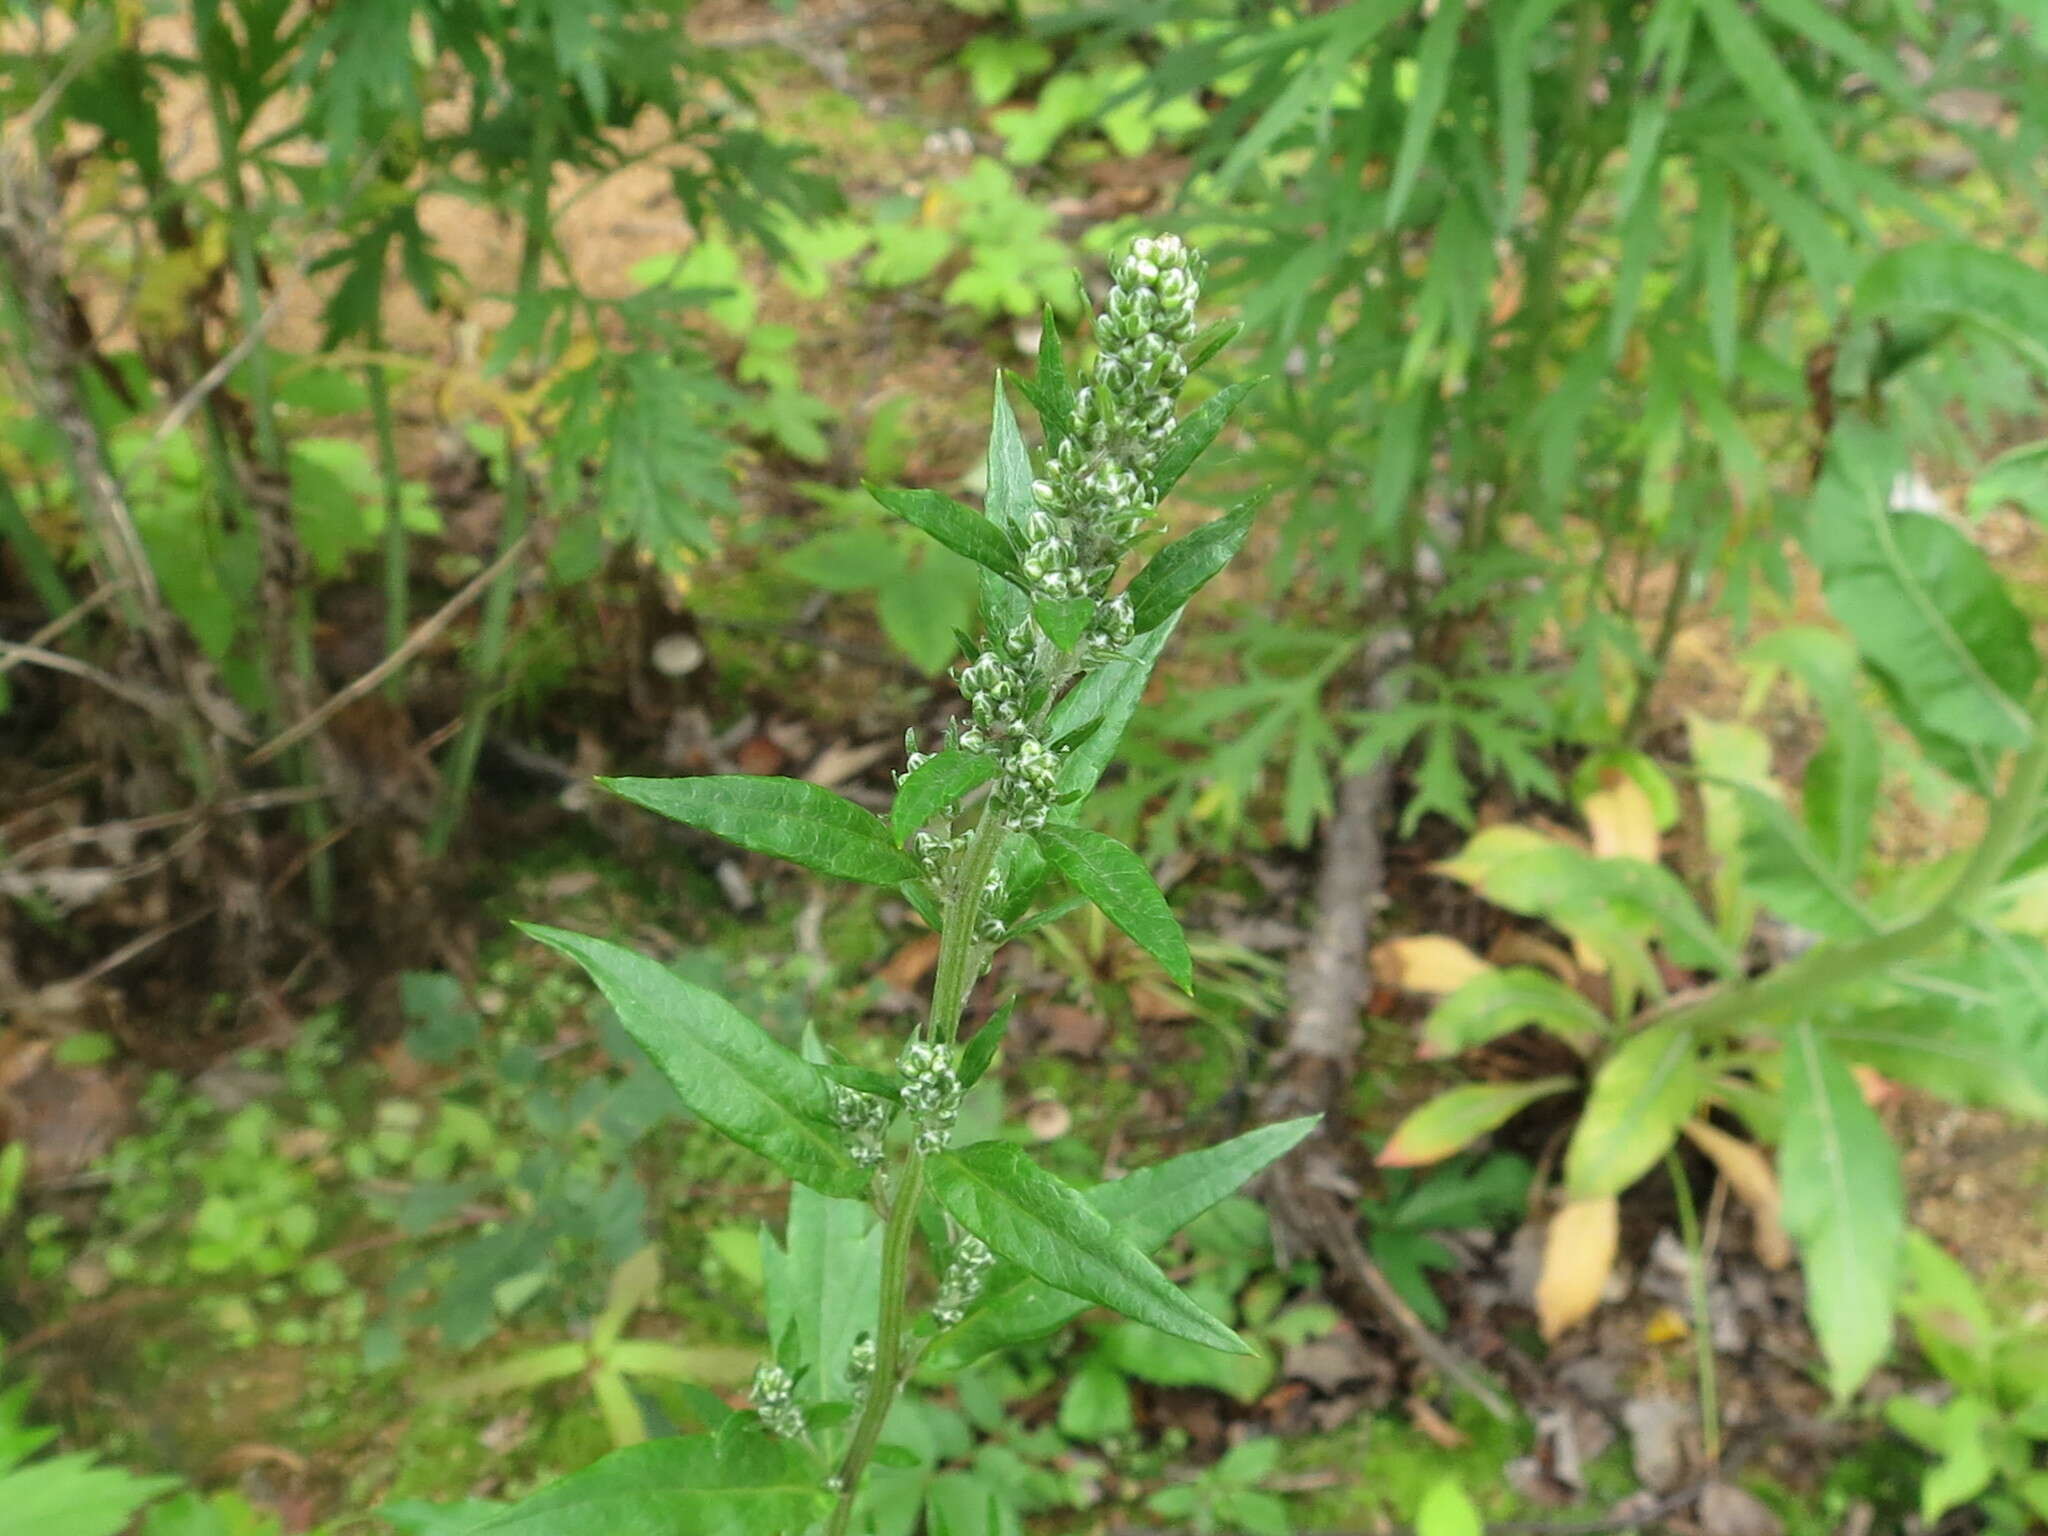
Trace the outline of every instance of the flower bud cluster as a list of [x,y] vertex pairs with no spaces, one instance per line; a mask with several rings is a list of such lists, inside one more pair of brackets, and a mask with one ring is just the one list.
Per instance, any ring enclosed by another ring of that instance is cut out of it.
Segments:
[[778,1363],[763,1363],[756,1371],[750,1391],[750,1400],[759,1413],[763,1425],[771,1434],[784,1439],[800,1438],[805,1432],[805,1415],[795,1399],[795,1377]]
[[830,1085],[835,1124],[847,1134],[846,1146],[854,1162],[868,1168],[879,1166],[884,1159],[884,1138],[892,1116],[891,1106],[886,1099],[859,1091],[835,1082]]
[[[1071,430],[1054,453],[1045,479],[1034,484],[1034,498],[1046,515],[1046,542],[1051,553],[1071,552],[1062,565],[1042,559],[1046,569],[1063,571],[1060,588],[1044,587],[1044,596],[1066,596],[1098,592],[1154,510],[1151,475],[1173,430],[1175,403],[1190,371],[1181,349],[1195,338],[1201,262],[1175,236],[1137,239],[1112,265],[1112,288],[1094,329],[1100,353],[1089,382],[1076,392]],[[1034,551],[1041,543],[1036,530],[1027,528]]]
[[971,1235],[964,1238],[956,1248],[943,1275],[933,1310],[934,1321],[942,1330],[959,1322],[981,1294],[988,1274],[995,1264],[995,1256],[984,1243]]
[[916,1146],[921,1153],[934,1156],[947,1148],[962,1098],[962,1086],[945,1047],[915,1039],[904,1050],[898,1062],[902,1081],[902,1105],[917,1127]]
[[1017,660],[993,650],[986,650],[958,676],[961,690],[970,707],[972,723],[956,732],[956,744],[965,751],[995,755],[1001,766],[1000,794],[1012,830],[1033,831],[1044,825],[1059,776],[1061,756],[1032,732],[1025,711],[1029,689],[1028,660]]
[[873,1380],[877,1364],[877,1346],[872,1335],[864,1330],[856,1339],[849,1352],[845,1372],[854,1399],[857,1404],[863,1401]]

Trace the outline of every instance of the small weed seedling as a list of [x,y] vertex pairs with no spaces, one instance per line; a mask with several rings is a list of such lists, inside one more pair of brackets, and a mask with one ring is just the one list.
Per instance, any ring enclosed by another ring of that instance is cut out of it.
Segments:
[[1187,989],[1193,961],[1180,927],[1136,853],[1076,823],[1186,602],[1240,549],[1251,523],[1248,505],[1160,549],[1120,592],[1111,589],[1162,499],[1214,438],[1246,387],[1232,387],[1180,422],[1174,405],[1189,375],[1229,334],[1196,335],[1200,263],[1176,238],[1139,239],[1113,263],[1113,285],[1094,327],[1099,356],[1088,376],[1070,382],[1050,315],[1035,378],[1016,382],[1044,423],[1047,463],[1038,476],[1003,391],[995,402],[985,514],[927,490],[876,490],[881,505],[979,567],[985,634],[958,678],[970,709],[932,754],[912,749],[887,820],[808,782],[743,776],[606,781],[612,792],[674,819],[832,876],[899,889],[941,938],[928,1013],[903,1044],[894,1074],[854,1069],[812,1037],[798,1055],[721,999],[622,947],[583,934],[531,925],[524,931],[581,963],[696,1117],[774,1163],[796,1183],[784,1237],[763,1248],[772,1355],[754,1377],[751,1411],[720,1417],[711,1432],[631,1445],[471,1528],[479,1532],[590,1536],[639,1527],[765,1536],[869,1530],[883,1470],[915,1459],[887,1441],[891,1410],[917,1364],[957,1370],[994,1349],[1043,1335],[1097,1303],[1182,1341],[1244,1355],[1251,1347],[1162,1275],[1147,1253],[1301,1140],[1313,1122],[1273,1125],[1084,1192],[1043,1171],[1010,1139],[953,1144],[962,1096],[993,1064],[1008,1008],[962,1039],[968,993],[1003,942],[1090,901]]

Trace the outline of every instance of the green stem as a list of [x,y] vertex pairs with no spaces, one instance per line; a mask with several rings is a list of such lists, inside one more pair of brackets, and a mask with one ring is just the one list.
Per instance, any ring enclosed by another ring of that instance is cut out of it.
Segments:
[[[405,642],[409,617],[409,540],[403,519],[403,486],[398,459],[387,369],[381,361],[372,360],[364,371],[374,425],[385,516],[383,547],[385,614],[384,634],[386,655],[395,654]],[[395,702],[403,699],[404,668],[395,670],[386,685],[386,695]],[[381,325],[375,325],[368,338],[371,351],[381,351],[383,344]]]
[[9,483],[0,478],[0,542],[13,546],[27,580],[52,618],[59,617],[73,609],[75,600],[48,546],[32,525]]
[[[884,1239],[875,1368],[867,1398],[837,1477],[839,1499],[827,1528],[827,1536],[846,1536],[858,1495],[888,1414],[907,1377],[903,1346],[910,1301],[909,1260],[924,1183],[924,1156],[913,1146],[907,1155],[893,1191]],[[947,869],[940,894],[943,906],[940,953],[934,978],[927,1027],[930,1039],[950,1046],[957,1037],[959,1022],[982,957],[976,930],[988,877],[1005,838],[1007,823],[999,787],[985,801],[974,831]]]
[[1918,918],[1869,937],[1820,945],[1792,963],[1669,1012],[1664,1018],[1698,1031],[1742,1028],[1773,1012],[1804,1003],[1836,986],[1880,971],[1934,947],[1974,919],[1976,904],[1996,885],[2028,839],[2048,786],[2048,688],[2043,688],[2032,709],[2032,740],[2019,754],[2002,792],[1993,799],[1991,817],[1976,848],[1945,894]]
[[1705,1270],[1705,1252],[1692,1194],[1682,1163],[1675,1148],[1666,1154],[1666,1166],[1674,1191],[1682,1239],[1689,1257],[1689,1287],[1696,1355],[1697,1387],[1705,1457],[1709,1466],[1718,1466],[1722,1449],[1718,1413],[1718,1389]]
[[876,1449],[888,1414],[902,1387],[902,1354],[908,1314],[909,1266],[917,1209],[923,1194],[924,1158],[913,1146],[905,1159],[894,1193],[882,1251],[881,1305],[876,1340],[876,1363],[868,1394],[838,1476],[838,1500],[827,1528],[827,1536],[846,1536],[862,1481]]
[[[438,808],[424,841],[429,857],[444,852],[465,807],[499,682],[512,601],[520,574],[516,564],[507,564],[495,579],[487,596],[471,667],[471,686],[461,731],[452,749]],[[548,237],[555,126],[552,113],[543,109],[535,120],[527,174],[516,304],[522,311],[538,292]],[[530,485],[518,455],[516,423],[507,422],[506,442],[507,485],[499,544],[501,552],[525,534],[530,508]]]
[[949,1045],[956,1039],[959,1021],[979,967],[973,962],[980,946],[975,936],[987,880],[1001,848],[1005,822],[995,798],[992,794],[951,876],[953,890],[945,896],[946,913],[932,991],[928,1027],[932,1040]]

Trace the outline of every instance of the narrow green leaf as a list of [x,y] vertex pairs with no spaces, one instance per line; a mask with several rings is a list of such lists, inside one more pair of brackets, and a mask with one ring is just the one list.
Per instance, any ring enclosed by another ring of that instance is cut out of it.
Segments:
[[1094,615],[1097,603],[1087,595],[1063,599],[1039,599],[1034,603],[1033,614],[1039,627],[1050,640],[1063,651],[1072,651],[1081,639]]
[[[1092,1188],[1085,1198],[1143,1253],[1157,1249],[1186,1225],[1298,1145],[1316,1128],[1316,1116],[1265,1126],[1221,1144],[1191,1152]],[[1004,1264],[991,1275],[979,1303],[962,1322],[938,1336],[931,1357],[938,1363],[954,1369],[996,1349],[1042,1337],[1086,1311],[1091,1303],[1043,1282],[1015,1265]]]
[[1385,1167],[1416,1167],[1434,1163],[1463,1149],[1501,1125],[1530,1104],[1573,1088],[1574,1079],[1557,1075],[1522,1083],[1484,1083],[1463,1085],[1444,1092],[1405,1116],[1376,1159]]
[[890,815],[890,829],[898,843],[907,844],[912,834],[975,788],[995,777],[1000,768],[997,760],[986,754],[965,752],[955,747],[939,752],[906,776],[898,788]]
[[933,1192],[947,1211],[996,1253],[1058,1289],[1111,1308],[1166,1333],[1231,1353],[1250,1353],[1247,1345],[1166,1279],[1149,1258],[1079,1191],[1038,1168],[1021,1148],[1011,1143],[986,1142],[942,1154],[928,1165]]
[[1188,369],[1191,374],[1202,368],[1239,334],[1243,328],[1240,321],[1219,321],[1205,330],[1192,345],[1187,358]]
[[737,1436],[691,1436],[660,1439],[618,1450],[471,1529],[467,1536],[659,1536],[787,1536],[822,1518],[832,1506],[822,1470],[803,1447],[755,1431]]
[[1606,1018],[1584,997],[1546,973],[1531,967],[1510,967],[1485,973],[1462,985],[1434,1009],[1424,1024],[1422,1037],[1427,1056],[1450,1056],[1479,1046],[1531,1024],[1549,1031],[1583,1053],[1602,1037],[1606,1029]]
[[1730,181],[1726,174],[1711,165],[1699,169],[1699,202],[1694,238],[1701,255],[1706,329],[1718,376],[1725,385],[1734,381],[1738,350],[1738,272]]
[[1506,227],[1520,222],[1533,158],[1534,135],[1532,131],[1531,48],[1536,37],[1569,0],[1511,0],[1486,7],[1485,14],[1498,30],[1495,46],[1502,183],[1501,219]]
[[[760,1350],[746,1347],[713,1345],[685,1346],[654,1340],[630,1339],[618,1342],[607,1355],[612,1367],[629,1375],[654,1377],[676,1381],[730,1385],[746,1381],[761,1360]],[[824,1199],[797,1185],[792,1194]]]
[[1044,310],[1035,375],[1035,382],[1039,400],[1038,407],[1048,440],[1048,449],[1054,448],[1071,432],[1074,403],[1073,387],[1066,374],[1062,340],[1053,308],[1048,304]]
[[1702,1090],[1698,1064],[1698,1044],[1689,1028],[1668,1024],[1653,1026],[1630,1038],[1599,1070],[1566,1154],[1564,1169],[1566,1198],[1574,1202],[1617,1196],[1656,1163],[1674,1143],[1684,1122],[1693,1114]]
[[1780,61],[1778,54],[1741,0],[1695,0],[1728,70],[1804,162],[1815,182],[1837,208],[1854,218],[1860,203],[1840,159],[1810,112],[1806,94]]
[[2014,603],[1985,556],[1959,531],[1938,517],[1889,510],[1893,474],[1903,466],[1903,449],[1889,433],[1853,417],[1839,426],[1811,506],[1809,547],[1821,571],[1828,605],[1853,635],[1866,660],[1894,680],[1926,725],[1957,741],[2004,749],[2023,745],[2031,734],[2024,703],[2041,674],[2028,620]]
[[1850,1397],[1890,1352],[1905,1223],[1903,1187],[1897,1152],[1849,1070],[1809,1022],[1794,1026],[1785,1045],[1785,1129],[1778,1160],[1784,1225],[1798,1246],[1807,1282],[1809,1315],[1829,1369],[1837,1401]]
[[823,873],[870,884],[893,885],[922,878],[922,868],[895,844],[886,825],[872,813],[819,786],[791,778],[729,775],[671,779],[601,778],[596,782],[617,795],[672,819],[715,834],[752,851],[774,855]]
[[1135,943],[1155,957],[1183,990],[1192,993],[1192,959],[1179,924],[1139,856],[1110,836],[1077,827],[1050,824],[1035,835],[1049,863]]
[[1013,995],[977,1031],[963,1051],[958,1073],[963,1090],[970,1088],[983,1077],[994,1060],[1015,1009],[1017,1000]]
[[1167,441],[1151,473],[1155,498],[1163,499],[1214,441],[1238,403],[1265,380],[1261,376],[1228,385],[1181,421]]
[[1403,133],[1389,183],[1382,224],[1386,229],[1397,229],[1426,159],[1448,91],[1459,32],[1468,12],[1458,4],[1440,4],[1426,25],[1415,59],[1415,89],[1405,114]]
[[1239,552],[1248,537],[1257,503],[1248,500],[1222,517],[1161,548],[1134,577],[1125,592],[1132,605],[1135,633],[1144,634],[1174,615]]
[[1054,812],[1060,820],[1071,821],[1109,763],[1139,703],[1159,657],[1178,622],[1178,615],[1148,632],[1137,636],[1124,649],[1124,659],[1110,661],[1090,672],[1054,706],[1045,735],[1057,741],[1093,724],[1098,728],[1064,758],[1057,792],[1069,808]]
[[829,1079],[715,994],[681,979],[659,964],[618,945],[578,933],[519,922],[520,930],[577,961],[598,985],[628,1033],[643,1048],[693,1113],[737,1142],[768,1158],[794,1179],[829,1194],[852,1198],[864,1195],[871,1174],[853,1161],[835,1124]]
[[[999,378],[994,396],[987,469],[986,516],[1000,530],[1019,532],[1034,504],[1031,486],[1034,478],[1030,456]],[[1014,583],[984,568],[979,581],[983,622],[992,633],[1005,633],[1025,619],[1030,610],[1030,599]]]
[[1015,552],[996,525],[985,515],[936,491],[919,489],[885,489],[863,482],[870,495],[887,510],[903,518],[947,548],[991,572],[1015,583],[1023,580]]

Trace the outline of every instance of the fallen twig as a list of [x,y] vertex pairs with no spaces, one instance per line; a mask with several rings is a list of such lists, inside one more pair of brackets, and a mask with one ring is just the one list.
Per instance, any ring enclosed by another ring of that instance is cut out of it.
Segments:
[[321,705],[244,758],[244,767],[255,767],[302,741],[340,710],[372,692],[440,634],[466,608],[487,590],[497,575],[520,556],[531,543],[530,533],[515,540],[435,613],[416,626],[403,643],[375,666],[327,699]]

